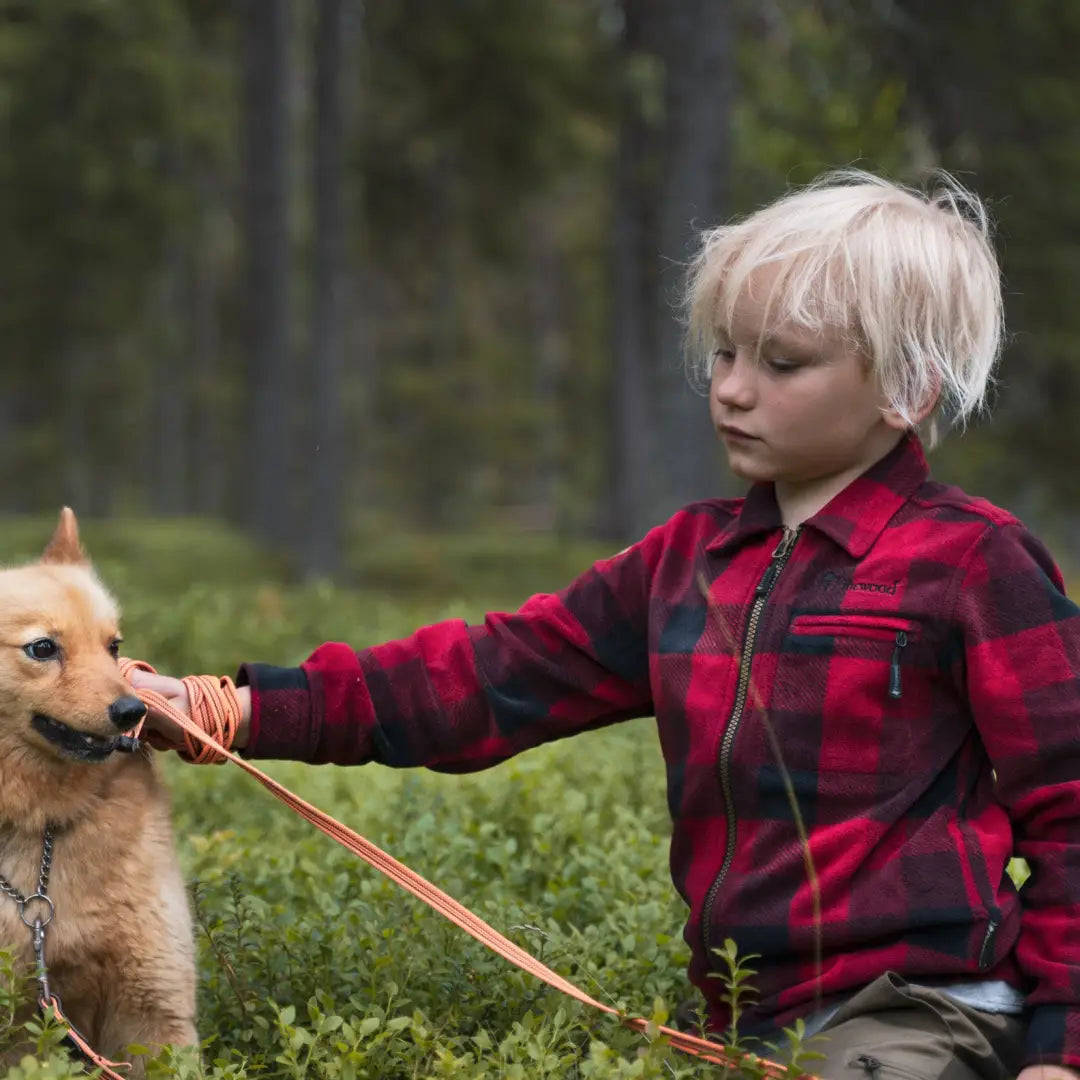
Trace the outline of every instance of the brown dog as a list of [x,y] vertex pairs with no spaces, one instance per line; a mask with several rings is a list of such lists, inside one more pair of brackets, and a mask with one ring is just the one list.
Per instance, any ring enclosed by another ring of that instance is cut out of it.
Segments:
[[172,842],[167,795],[158,779],[150,750],[136,747],[121,735],[134,727],[145,710],[117,669],[119,643],[118,606],[98,580],[79,542],[75,515],[66,508],[40,562],[0,572],[0,947],[13,951],[33,966],[32,923],[50,917],[49,902],[33,899],[24,908],[22,920],[15,894],[25,898],[38,891],[44,839],[48,827],[53,847],[46,891],[53,911],[45,928],[44,954],[51,993],[59,997],[64,1013],[101,1055],[121,1058],[130,1043],[191,1045],[198,1041],[194,1025],[195,967],[191,917]]

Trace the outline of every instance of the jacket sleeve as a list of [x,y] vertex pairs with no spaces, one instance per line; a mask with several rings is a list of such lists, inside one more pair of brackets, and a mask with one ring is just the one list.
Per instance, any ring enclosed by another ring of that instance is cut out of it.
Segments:
[[1034,987],[1028,997],[1031,1013],[1024,1064],[1057,1063],[1080,1068],[1080,609],[1066,597],[1060,573],[1045,548],[1017,523],[991,527],[968,555],[957,598],[957,610],[963,626],[968,695],[976,723],[996,774],[996,793],[1013,822],[1015,854],[1026,859],[1033,873],[1021,891],[1022,921],[1015,957]]
[[516,614],[488,614],[480,626],[454,620],[424,627],[409,637],[358,651],[338,642],[322,645],[298,669],[247,664],[238,678],[252,687],[252,725],[246,755],[255,758],[286,758],[317,763],[356,764],[375,761],[394,766],[423,766],[458,773],[486,768],[534,745],[628,718],[652,713],[648,647],[648,611],[651,574],[663,543],[662,529],[656,529],[637,545],[595,565],[559,594],[533,596]]

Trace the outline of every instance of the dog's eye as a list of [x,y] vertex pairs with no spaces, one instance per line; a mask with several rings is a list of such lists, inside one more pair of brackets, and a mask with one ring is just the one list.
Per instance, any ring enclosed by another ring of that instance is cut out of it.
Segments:
[[119,658],[120,651],[121,639],[116,639],[109,644],[108,651],[113,658]]
[[55,658],[59,652],[59,647],[53,640],[46,638],[40,638],[24,646],[24,651],[30,658],[41,661],[46,661]]

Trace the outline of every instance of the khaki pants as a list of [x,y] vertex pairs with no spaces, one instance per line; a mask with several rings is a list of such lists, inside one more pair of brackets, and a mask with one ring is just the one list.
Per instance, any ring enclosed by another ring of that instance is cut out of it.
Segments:
[[[845,1002],[818,1034],[805,1041],[803,1049],[824,1055],[804,1063],[809,1073],[824,1080],[1011,1080],[1017,1073],[1022,1054],[1026,1024],[1022,1017],[976,1010],[933,989],[911,985],[895,973],[885,973]],[[689,1031],[695,1028],[696,1012],[688,1002],[676,1012],[676,1024]],[[789,1056],[759,1049],[766,1056],[783,1064]]]
[[807,1063],[808,1070],[823,1080],[1009,1080],[1018,1072],[1026,1026],[1022,1017],[976,1010],[933,989],[910,985],[897,975],[887,972],[848,1000],[806,1047],[825,1056]]

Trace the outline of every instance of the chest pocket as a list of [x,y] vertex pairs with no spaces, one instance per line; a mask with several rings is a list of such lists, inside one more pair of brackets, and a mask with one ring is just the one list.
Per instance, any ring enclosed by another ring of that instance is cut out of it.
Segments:
[[795,768],[881,775],[908,771],[912,767],[921,730],[932,713],[933,678],[937,667],[924,623],[898,614],[845,612],[801,613],[792,618],[782,643],[772,696],[773,720],[785,729],[785,755]]

